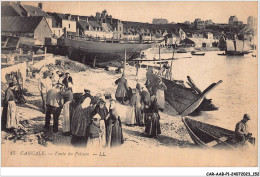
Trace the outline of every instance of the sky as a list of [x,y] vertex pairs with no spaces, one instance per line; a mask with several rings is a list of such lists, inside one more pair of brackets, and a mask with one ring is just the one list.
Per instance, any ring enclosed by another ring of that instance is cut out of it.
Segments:
[[[47,12],[51,12],[68,13],[75,15],[84,15],[88,16],[91,15],[95,16],[96,12],[100,12],[105,9],[106,9],[109,15],[112,15],[113,18],[117,18],[126,21],[146,22],[151,23],[153,18],[164,18],[171,22],[180,22],[189,21],[193,22],[195,18],[200,18],[204,20],[212,19],[214,23],[228,23],[229,16],[236,15],[238,18],[238,20],[247,23],[248,16],[253,16],[257,17],[257,1],[250,2],[236,1],[223,2],[203,1],[199,2],[189,1],[180,2],[176,1],[143,1],[139,2],[135,1],[94,1],[96,2],[90,1],[38,1],[43,3],[43,10]],[[22,1],[21,4],[27,4],[37,6],[38,2],[36,1],[32,2],[28,2]]]

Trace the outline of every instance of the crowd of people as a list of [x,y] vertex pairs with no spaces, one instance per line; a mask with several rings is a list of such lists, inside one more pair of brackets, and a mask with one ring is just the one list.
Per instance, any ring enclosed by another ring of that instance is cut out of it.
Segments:
[[[59,70],[50,74],[48,71],[43,71],[43,75],[39,79],[39,83],[38,87],[42,98],[42,110],[45,115],[45,123],[44,127],[45,131],[51,131],[50,126],[51,114],[53,118],[53,123],[52,130],[54,134],[58,132],[60,115],[62,110],[62,132],[64,136],[71,136],[71,144],[76,147],[114,147],[124,143],[120,113],[120,108],[116,105],[119,103],[128,107],[128,113],[124,120],[127,126],[145,126],[144,131],[148,136],[156,138],[161,133],[160,122],[160,117],[159,110],[164,111],[164,92],[167,88],[160,77],[156,81],[147,79],[144,87],[139,83],[136,84],[136,88],[130,88],[124,75],[115,81],[117,85],[115,96],[116,100],[112,99],[111,96],[105,99],[109,99],[109,107],[107,108],[106,102],[100,93],[92,97],[90,90],[84,88],[84,93],[73,93],[73,80],[69,73],[62,74]],[[5,94],[5,98],[3,103],[2,120],[2,130],[12,130],[15,132],[19,126],[19,122],[16,109],[15,97],[13,93],[14,83],[10,82]],[[247,122],[251,118],[246,113],[243,119],[236,125],[235,134],[235,140],[240,143],[244,143],[252,134],[248,133]]]

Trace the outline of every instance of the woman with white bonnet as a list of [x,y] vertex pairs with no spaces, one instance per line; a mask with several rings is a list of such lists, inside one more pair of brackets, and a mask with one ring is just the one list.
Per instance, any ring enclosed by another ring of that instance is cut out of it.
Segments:
[[91,122],[91,119],[90,114],[93,110],[93,108],[94,107],[90,106],[91,99],[90,98],[86,98],[81,104],[77,106],[72,117],[71,126],[72,139],[71,140],[72,145],[73,145],[77,147],[86,147],[87,143],[87,128]]
[[106,125],[107,125],[107,146],[109,147],[113,147],[118,146],[122,144],[123,144],[124,140],[123,141],[122,126],[121,121],[120,116],[119,118],[117,111],[117,107],[114,105],[116,104],[115,100],[111,100],[110,102],[109,117],[108,117]]

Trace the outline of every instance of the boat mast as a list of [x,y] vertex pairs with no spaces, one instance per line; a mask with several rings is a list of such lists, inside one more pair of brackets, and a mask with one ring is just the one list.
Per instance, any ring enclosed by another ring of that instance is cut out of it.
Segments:
[[124,62],[123,75],[125,75],[126,62],[126,48],[125,51],[125,55]]

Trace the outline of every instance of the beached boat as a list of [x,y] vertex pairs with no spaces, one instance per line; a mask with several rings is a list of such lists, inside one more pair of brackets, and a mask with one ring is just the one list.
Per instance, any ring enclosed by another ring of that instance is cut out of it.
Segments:
[[[155,87],[158,83],[158,78],[161,77],[163,82],[166,86],[168,90],[165,90],[165,99],[182,117],[188,115],[192,113],[200,107],[200,111],[204,109],[208,111],[209,110],[211,110],[208,108],[212,108],[212,110],[215,110],[218,109],[211,105],[211,100],[204,100],[207,94],[220,84],[222,82],[221,80],[216,83],[211,84],[211,85],[202,92],[198,89],[192,81],[188,75],[188,81],[190,88],[184,85],[184,81],[176,80],[170,80],[152,73],[148,71],[146,76],[150,83],[152,88]],[[201,104],[203,103],[204,105]]]
[[80,60],[80,62],[85,64],[92,63],[96,58],[96,63],[100,63],[114,61],[123,61],[126,54],[127,60],[139,57],[141,51],[146,49],[151,48],[152,44],[150,43],[140,43],[140,41],[134,41],[137,43],[133,43],[129,42],[123,40],[103,41],[95,39],[91,40],[83,38],[74,38],[76,39],[68,38],[59,38],[58,41],[58,46],[53,53],[57,53],[61,55],[68,55],[69,58],[76,60]]
[[[216,126],[205,123],[198,121],[185,117],[186,118],[182,118],[182,120],[191,138],[194,142],[196,144],[202,147],[215,148],[234,148],[238,146],[234,139],[234,131],[233,131]],[[249,142],[254,145],[255,143],[255,139],[256,138],[252,137],[248,139]]]
[[180,49],[175,52],[177,53],[186,53],[188,52],[184,49]]
[[193,51],[191,53],[192,55],[203,56],[206,54],[204,53],[200,53]]

